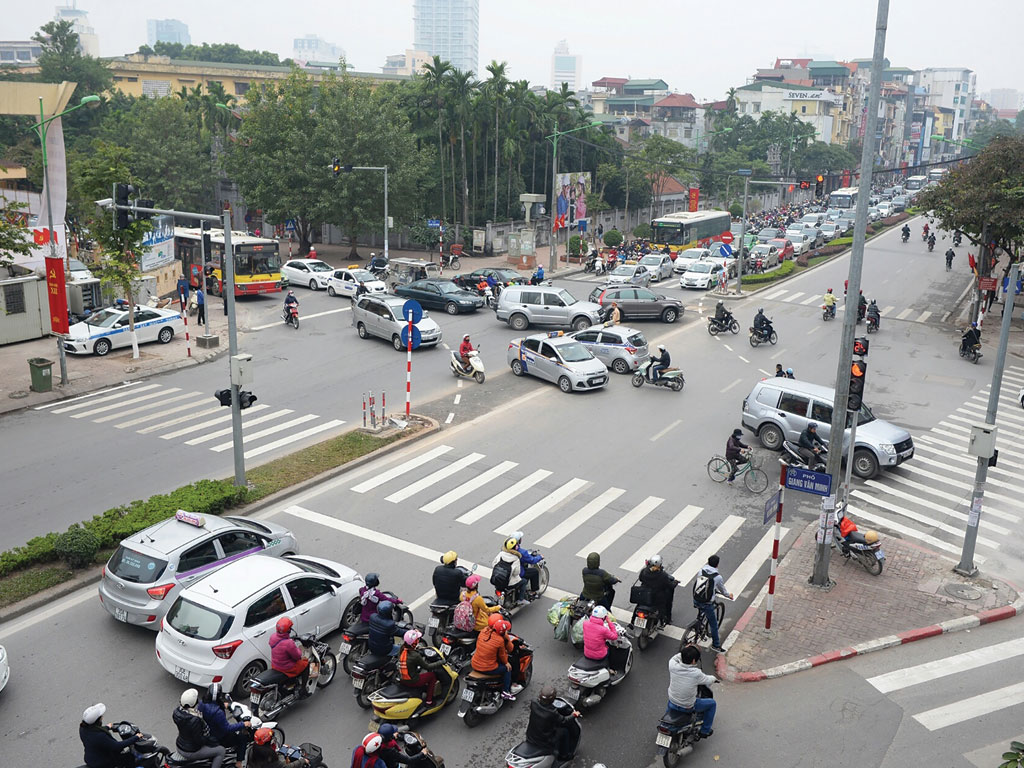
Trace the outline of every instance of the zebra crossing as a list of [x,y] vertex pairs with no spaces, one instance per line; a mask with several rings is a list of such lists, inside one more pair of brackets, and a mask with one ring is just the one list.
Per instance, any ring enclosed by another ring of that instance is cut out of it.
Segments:
[[[855,484],[851,489],[849,510],[854,519],[919,541],[953,556],[959,556],[969,514],[977,459],[966,452],[971,425],[985,421],[989,389],[987,385],[927,432],[914,435],[915,454],[909,461],[870,480]],[[1019,531],[1024,512],[1024,417],[1019,394],[1024,384],[1024,367],[1011,365],[1006,367],[999,397],[997,448],[999,452],[997,466],[989,468],[983,507],[984,518],[977,541],[977,563],[982,564],[993,553],[1013,554],[1020,551]]]
[[475,452],[462,453],[449,445],[438,445],[406,457],[348,488],[349,492],[393,504],[402,504],[401,514],[417,511],[449,525],[446,530],[458,534],[461,525],[503,536],[515,530],[527,530],[527,543],[546,552],[557,548],[562,556],[584,560],[590,552],[600,552],[604,566],[625,579],[625,574],[638,572],[651,554],[659,551],[667,562],[679,564],[672,574],[683,583],[689,582],[711,554],[721,552],[723,562],[729,562],[729,589],[738,595],[751,586],[756,591],[761,585],[755,579],[772,554],[772,531],[760,532],[760,514],[756,520],[733,514],[714,513],[694,504],[678,504],[661,497],[592,481],[571,473],[525,467],[518,463]]
[[[787,289],[779,289],[762,294],[759,298],[763,300],[803,305],[803,306],[824,304],[822,294],[813,294],[809,296],[804,292],[794,291]],[[927,323],[935,314],[931,311],[923,310],[907,307],[897,312],[897,307],[893,305],[888,305],[880,308],[880,314],[882,318],[919,323]],[[841,302],[837,302],[836,312],[843,312],[846,306]],[[931,322],[944,322],[948,316],[948,312]]]
[[[150,383],[124,385],[78,398],[42,405],[33,409],[73,419],[108,425],[118,430],[131,430],[138,434],[156,436],[163,440],[220,453],[230,450],[233,444],[230,410],[218,405],[211,405],[211,394]],[[242,426],[246,459],[254,458],[317,435],[337,429],[346,423],[341,420],[324,418],[316,414],[296,412],[288,408],[278,408],[260,403],[242,411]]]
[[[871,686],[901,706],[916,709],[923,700],[927,708],[911,713],[912,719],[931,732],[946,729],[1024,704],[1024,683],[1018,682],[1005,686],[982,690],[987,685],[979,682],[984,676],[970,673],[995,666],[1006,669],[1006,674],[986,677],[1003,681],[1019,679],[1020,658],[1024,653],[1024,639],[1017,638],[873,676],[865,679]],[[1007,713],[1018,723],[1023,710]]]

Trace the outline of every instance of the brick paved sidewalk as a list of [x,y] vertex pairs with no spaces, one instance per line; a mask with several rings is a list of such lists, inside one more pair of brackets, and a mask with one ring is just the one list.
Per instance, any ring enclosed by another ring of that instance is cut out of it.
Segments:
[[[732,679],[760,679],[762,670],[771,670],[770,677],[852,655],[942,632],[934,625],[960,619],[965,626],[987,621],[1003,617],[997,609],[990,617],[982,613],[1013,604],[1019,594],[1004,582],[981,575],[971,580],[953,573],[953,561],[913,542],[884,536],[885,565],[881,576],[870,575],[859,563],[844,558],[833,548],[828,572],[835,585],[828,591],[809,585],[808,578],[813,571],[816,521],[809,525],[782,559],[778,569],[771,630],[764,630],[766,608],[762,593],[741,618],[727,644],[727,655],[719,658],[719,669]],[[968,595],[959,597],[949,594],[947,587],[965,584]]]

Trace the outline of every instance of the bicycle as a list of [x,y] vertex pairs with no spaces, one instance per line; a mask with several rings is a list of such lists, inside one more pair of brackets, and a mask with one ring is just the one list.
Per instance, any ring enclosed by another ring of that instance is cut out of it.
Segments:
[[[696,645],[700,642],[711,638],[710,629],[707,618],[703,611],[698,611],[697,617],[684,629],[679,648],[681,650],[688,645]],[[720,633],[723,620],[725,607],[723,601],[730,598],[717,593],[714,600],[716,618]]]
[[[760,462],[756,463],[752,454],[747,454],[747,460],[737,468],[736,475],[742,475],[745,486],[753,493],[760,493],[768,487],[768,475],[758,467]],[[716,482],[723,482],[728,478],[731,472],[731,467],[728,460],[721,456],[715,455],[709,461],[707,465],[707,471],[711,479]]]

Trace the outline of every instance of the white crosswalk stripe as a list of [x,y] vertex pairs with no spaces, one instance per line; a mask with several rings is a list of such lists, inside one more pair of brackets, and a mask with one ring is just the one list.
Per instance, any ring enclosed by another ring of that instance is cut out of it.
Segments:
[[511,519],[494,529],[494,533],[507,535],[515,530],[523,528],[546,512],[572,497],[580,490],[590,483],[582,478],[573,478]]
[[475,491],[510,470],[518,466],[518,462],[504,461],[494,467],[462,483],[454,489],[432,501],[420,508],[423,512],[435,513]]
[[627,531],[633,528],[652,511],[665,500],[654,496],[649,496],[624,515],[617,521],[576,553],[578,557],[585,557],[591,552],[601,552],[607,549],[611,543],[616,541]]
[[651,553],[660,552],[688,525],[704,510],[700,507],[688,505],[648,540],[644,546],[639,549],[619,566],[625,571],[635,571],[642,567],[646,559]]
[[[290,409],[283,409],[252,419],[247,420],[243,424],[243,435],[246,429],[259,424],[274,420],[294,412]],[[200,437],[191,439],[185,442],[188,445],[198,445],[232,433],[232,428],[228,427],[204,435]]]
[[100,403],[115,401],[141,392],[155,389],[160,385],[152,384],[119,391],[113,394],[101,397],[93,398],[51,410],[50,413],[56,414],[60,414],[84,408],[88,408]]
[[[254,440],[289,429],[319,418],[316,414],[305,414],[294,419],[259,431],[245,436],[245,428],[247,424],[243,422],[243,436]],[[233,447],[233,442],[229,441],[212,447],[211,450],[217,452],[221,452],[229,450]]]
[[413,483],[409,484],[388,496],[386,500],[392,503],[396,503],[404,500],[448,477],[455,474],[482,459],[485,455],[478,453],[471,453]]
[[707,560],[709,556],[716,553],[744,522],[744,518],[730,514],[721,525],[715,528],[690,556],[676,570],[672,575],[681,582],[685,583],[692,579]]
[[458,522],[465,524],[472,524],[512,500],[518,497],[534,486],[553,474],[550,470],[538,469],[526,477],[518,481],[510,487],[481,503],[457,519]]
[[[787,289],[784,289],[765,294],[761,299],[766,300],[807,306],[823,302],[822,296],[816,294],[809,296],[803,291],[791,292]],[[925,323],[934,315],[933,311],[913,308],[904,308],[898,314],[892,315],[897,308],[891,305],[880,309],[880,316],[910,322]],[[836,306],[838,312],[844,311],[845,307],[841,305]],[[911,317],[916,313],[918,317]]]

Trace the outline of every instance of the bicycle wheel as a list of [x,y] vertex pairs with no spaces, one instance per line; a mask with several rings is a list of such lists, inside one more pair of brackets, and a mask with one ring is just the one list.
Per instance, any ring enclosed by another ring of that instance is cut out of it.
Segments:
[[721,456],[714,456],[709,461],[707,465],[707,471],[710,478],[716,482],[723,482],[728,477],[731,470],[729,462]]
[[765,490],[768,485],[768,478],[766,473],[762,470],[752,467],[744,474],[744,483],[748,490],[754,493],[759,493]]
[[[720,629],[724,616],[725,607],[723,602],[717,601],[715,604],[715,611],[717,622]],[[709,632],[705,623],[705,637]]]
[[697,643],[700,636],[699,620],[696,620],[687,627],[682,636],[680,643],[680,650],[689,645],[694,645]]

